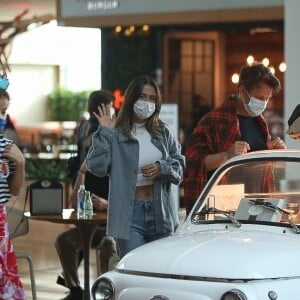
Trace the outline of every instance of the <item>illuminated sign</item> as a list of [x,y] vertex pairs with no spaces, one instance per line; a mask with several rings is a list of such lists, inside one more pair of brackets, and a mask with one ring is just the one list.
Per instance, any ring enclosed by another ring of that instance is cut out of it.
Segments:
[[114,0],[110,1],[105,1],[106,0],[102,1],[86,1],[86,7],[88,11],[94,10],[92,11],[101,10],[110,10],[117,9],[120,5],[119,1]]
[[243,8],[252,8],[274,6],[283,6],[283,0],[253,0],[249,1],[223,0],[212,0],[208,1],[192,0],[185,1],[179,0],[57,0],[61,15],[65,17],[76,17],[83,16],[92,12],[93,14],[110,11],[116,11],[120,14],[129,14],[158,13],[165,12],[163,13],[177,12],[177,13],[190,11],[191,12],[195,11],[208,10],[232,9]]
[[[57,14],[59,22],[70,24],[81,23],[86,26],[98,24],[99,25],[125,24],[132,23],[133,17],[136,24],[150,24],[165,23],[169,24],[170,20],[173,20],[173,23],[184,22],[199,22],[210,11],[215,11],[219,15],[222,10],[227,11],[237,9],[253,9],[273,7],[277,7],[282,8],[284,0],[254,0],[248,1],[226,0],[212,0],[208,1],[194,0],[189,0],[185,1],[181,0],[57,0]],[[113,19],[110,17],[117,17],[118,19]]]

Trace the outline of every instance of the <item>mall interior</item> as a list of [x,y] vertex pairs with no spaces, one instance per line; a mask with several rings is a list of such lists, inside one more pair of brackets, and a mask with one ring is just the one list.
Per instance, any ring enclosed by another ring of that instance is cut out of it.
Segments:
[[[8,89],[12,100],[8,112],[15,124],[20,140],[20,146],[26,158],[26,178],[28,183],[45,176],[60,179],[64,185],[64,205],[67,206],[71,183],[65,177],[66,160],[72,155],[74,147],[73,133],[76,123],[85,111],[86,96],[89,91],[102,88],[112,90],[116,95],[115,108],[119,110],[125,88],[134,77],[143,74],[151,75],[157,80],[162,92],[164,104],[177,105],[171,122],[175,122],[175,134],[182,128],[192,128],[192,97],[196,94],[203,96],[212,108],[219,106],[227,96],[236,92],[236,76],[243,65],[255,61],[262,62],[272,68],[282,84],[282,91],[272,99],[266,117],[271,126],[271,134],[282,136],[288,147],[299,148],[298,144],[285,134],[288,118],[299,102],[299,93],[300,43],[298,31],[300,3],[296,0],[263,0],[241,1],[228,0],[192,1],[172,0],[172,8],[167,0],[154,1],[138,0],[85,0],[0,0],[0,57],[10,83]],[[16,247],[21,247],[32,254],[35,266],[38,299],[60,299],[67,290],[56,286],[55,281],[60,268],[54,247],[47,244],[69,225],[53,224],[44,238],[38,228],[45,230],[46,223],[41,224],[31,221],[28,235],[15,240]],[[27,263],[19,262],[28,298],[31,299],[31,286]],[[96,258],[91,254],[91,263],[96,270]],[[52,107],[59,104],[59,112]],[[69,104],[76,97],[76,103]],[[62,89],[62,94],[54,93]],[[60,100],[66,96],[66,102]]]
[[[289,35],[293,34],[293,30],[288,31],[285,16],[294,1],[253,1],[249,4],[237,4],[233,1],[222,5],[219,1],[200,1],[193,7],[181,7],[180,1],[176,1],[171,9],[161,4],[159,8],[137,0],[132,11],[120,0],[117,8],[112,7],[115,1],[68,1],[52,1],[47,2],[35,1],[2,1],[0,5],[3,26],[9,26],[15,18],[21,18],[12,35],[13,28],[4,29],[1,37],[12,36],[2,47],[9,63],[11,83],[9,91],[12,96],[11,115],[18,125],[22,143],[26,146],[40,149],[43,144],[43,135],[48,129],[41,133],[40,128],[46,126],[55,128],[57,124],[45,124],[50,121],[76,121],[78,115],[61,107],[69,116],[60,115],[52,109],[48,96],[56,89],[61,87],[78,92],[100,88],[110,89],[118,94],[114,108],[119,108],[125,88],[132,78],[140,74],[149,74],[158,80],[162,91],[164,102],[178,105],[178,128],[191,128],[192,98],[196,93],[202,95],[211,107],[217,107],[227,96],[236,92],[236,83],[234,78],[242,66],[250,61],[262,61],[272,68],[284,87],[268,107],[276,114],[270,113],[274,127],[274,134],[284,135],[285,121],[296,103],[287,99],[289,67],[286,71],[289,51]],[[49,34],[42,29],[56,21],[60,30],[79,29],[74,40],[67,31],[68,38],[56,38],[60,33]],[[27,101],[28,107],[21,109],[19,104],[22,89],[31,86]],[[65,123],[67,137],[72,123]],[[60,125],[57,134],[60,139],[63,129]],[[30,114],[32,106],[38,111],[35,115]],[[42,37],[48,36],[45,42],[39,43]],[[89,40],[85,32],[93,32]],[[39,85],[31,84],[39,78]]]

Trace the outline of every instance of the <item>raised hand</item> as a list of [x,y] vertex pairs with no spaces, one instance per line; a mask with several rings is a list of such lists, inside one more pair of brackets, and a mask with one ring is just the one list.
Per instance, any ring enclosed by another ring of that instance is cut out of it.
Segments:
[[115,126],[116,119],[115,115],[111,116],[110,104],[105,105],[105,104],[102,103],[98,108],[98,114],[94,112],[94,115],[97,119],[100,125],[109,128],[114,128]]

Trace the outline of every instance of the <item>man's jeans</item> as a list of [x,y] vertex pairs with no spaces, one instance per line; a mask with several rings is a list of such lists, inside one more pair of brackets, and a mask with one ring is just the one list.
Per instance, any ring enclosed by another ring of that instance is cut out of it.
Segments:
[[154,201],[148,200],[149,201],[137,200],[137,198],[134,202],[132,221],[129,240],[117,239],[117,249],[119,257],[122,258],[126,254],[132,250],[144,244],[158,239],[168,235],[169,234],[159,234],[156,232],[155,219],[155,212]]

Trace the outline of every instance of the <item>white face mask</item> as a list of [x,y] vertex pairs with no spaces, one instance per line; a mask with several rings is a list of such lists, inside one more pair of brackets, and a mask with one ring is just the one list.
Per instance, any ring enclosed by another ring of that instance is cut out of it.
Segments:
[[152,115],[155,111],[156,107],[155,103],[140,99],[135,102],[133,109],[137,117],[142,120],[146,119],[152,116]]
[[265,101],[263,100],[258,99],[254,97],[252,97],[247,93],[250,99],[247,105],[244,101],[244,105],[245,109],[248,113],[250,117],[256,117],[262,114],[266,108],[268,103],[268,100]]

